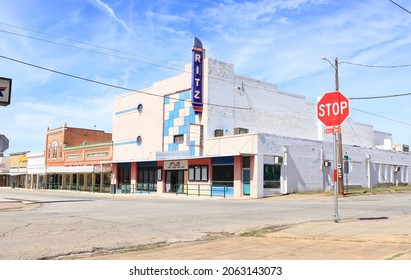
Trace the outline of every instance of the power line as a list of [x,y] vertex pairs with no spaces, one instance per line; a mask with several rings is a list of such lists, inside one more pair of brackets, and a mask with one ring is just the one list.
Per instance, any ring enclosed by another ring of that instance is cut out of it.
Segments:
[[[83,47],[81,47],[45,39],[31,36],[17,33],[0,29],[0,33],[1,32],[12,35],[44,42],[58,45],[77,49],[94,53],[113,57],[123,59],[130,61],[137,62],[153,66],[163,68],[174,70],[181,73],[186,73],[191,74],[191,71],[182,70],[172,67],[166,66],[162,64],[152,63],[114,54],[95,50]],[[73,39],[67,38],[46,33],[26,28],[13,25],[8,23],[0,22],[0,24],[40,34],[63,40],[80,44],[100,49],[141,58],[149,60],[156,62],[178,66],[180,65],[168,63],[158,60],[118,50],[116,50],[84,42]],[[229,78],[215,76],[211,79],[219,80],[225,82],[234,82],[234,80]],[[263,87],[249,84],[248,87],[259,89],[266,89],[266,87]],[[204,73],[205,76],[209,75],[209,73]]]
[[340,64],[346,64],[363,67],[376,68],[398,68],[411,67],[411,64],[395,65],[372,65],[356,63],[344,61],[339,63]]
[[[411,123],[409,123],[405,122],[390,118],[386,117],[373,113],[369,112],[350,106],[350,110],[353,110],[361,112],[367,114],[384,119],[388,120],[405,125],[410,126],[411,126]],[[311,99],[306,99],[314,103],[318,102]],[[349,98],[350,100],[353,98]]]
[[[190,72],[172,67],[164,66],[163,64],[169,64],[166,62],[122,51],[108,48],[85,42],[68,38],[26,28],[2,22],[0,24],[28,31],[39,34],[45,35],[51,37],[85,45],[100,49],[107,50],[107,51],[120,53],[153,61],[158,62],[162,64],[153,63],[116,55],[108,53],[62,43],[17,33],[0,29],[0,32],[6,33],[12,35],[23,37],[44,42],[87,51],[92,52],[99,54],[142,63],[158,67],[166,68],[180,72],[186,73],[190,73]],[[350,62],[346,61],[343,61],[338,64],[346,64],[363,67],[380,68],[392,68],[411,67],[411,64],[397,65],[390,65],[386,66],[380,65],[370,65]],[[404,96],[411,95],[409,92],[404,94],[399,94],[382,96],[366,97],[358,97],[350,98],[350,100],[358,100],[375,99],[384,98],[399,97]],[[214,77],[214,79],[225,81],[232,81],[219,77]],[[262,88],[252,85],[248,85],[249,87],[258,88]],[[174,64],[170,64],[171,65],[179,66],[180,65]],[[46,68],[42,70],[51,70]],[[397,4],[392,1],[394,4]]]
[[[179,65],[147,57],[127,52],[120,50],[112,49],[94,44],[65,37],[55,35],[27,28],[6,23],[0,21],[0,24],[19,29],[47,36],[71,42],[104,50],[112,52],[115,52],[140,58],[149,60],[163,64],[167,64],[179,67],[182,65]],[[54,42],[56,41],[51,41],[34,37],[13,32],[8,31],[0,30],[1,32],[8,33],[14,35],[28,38],[45,42],[57,44],[69,47],[76,48],[93,52],[93,50],[78,47],[70,45]],[[108,55],[112,55],[111,54],[96,52],[97,53]],[[159,65],[155,64],[157,66],[163,66]],[[124,58],[123,56],[119,58]],[[146,63],[141,61],[139,62]]]
[[[0,54],[0,58],[8,60],[28,66],[47,71],[57,74],[73,78],[89,82],[105,86],[130,92],[135,92],[152,96],[162,98],[164,98],[164,96],[130,88],[115,85],[86,78],[71,74],[51,69],[19,60],[4,56]],[[209,103],[203,103],[206,105],[224,108],[244,110],[251,110],[251,107],[241,107],[225,105]],[[362,110],[353,108],[352,109],[368,114],[406,125],[411,126],[411,124],[382,116]],[[169,97],[171,99],[179,101],[192,102],[184,99]],[[411,93],[407,93],[407,95],[411,95]],[[354,97],[349,99],[355,99]]]
[[402,9],[408,13],[411,14],[411,12],[402,6],[395,2],[391,0],[389,0],[390,2]]
[[378,96],[362,97],[356,97],[348,98],[351,100],[365,100],[374,99],[391,98],[397,97],[410,96],[411,94],[411,93],[404,93],[402,94],[396,94],[390,95]]
[[[57,42],[44,39],[30,36],[8,31],[2,30],[0,28],[0,32],[2,32],[8,34],[22,37],[53,44],[59,45],[72,48],[78,49],[95,53],[110,56],[127,60],[132,61],[138,62],[154,66],[174,70],[180,72],[183,70],[175,68],[174,67],[164,66],[165,65],[155,63],[147,62],[135,59],[117,55],[107,53],[90,49],[85,48],[71,45]],[[132,54],[131,54],[102,47],[99,47],[99,48],[108,50],[114,52],[119,52],[127,54],[133,56],[137,56]],[[81,42],[79,43],[91,46],[96,46],[94,45]],[[144,57],[142,58],[148,59],[154,61],[156,61],[156,60]],[[68,40],[76,42],[75,40],[66,39],[64,40]],[[159,61],[157,59],[157,62],[161,62]]]
[[[1,32],[12,35],[30,39],[39,41],[58,45],[77,49],[94,53],[113,57],[127,60],[141,63],[153,66],[162,68],[169,69],[182,73],[186,73],[191,74],[191,72],[189,71],[178,69],[174,67],[166,66],[162,64],[152,63],[123,56],[117,55],[110,53],[104,52],[82,47],[70,45],[65,43],[57,42],[45,39],[17,33],[0,29],[0,33]],[[105,50],[112,52],[115,52],[154,61],[156,62],[179,66],[176,64],[172,64],[146,57],[137,55],[130,53],[99,46],[92,44],[63,37],[49,34],[42,32],[29,29],[12,25],[5,23],[0,22],[1,24],[18,28],[45,35],[56,38],[73,42]],[[232,82],[232,80],[220,77],[213,77],[213,79],[224,81]],[[249,87],[262,88],[252,85],[248,85]],[[204,75],[208,75],[208,73],[204,73]]]
[[381,118],[395,122],[403,124],[409,126],[411,126],[411,123],[404,122],[390,118],[386,117],[373,113],[369,112],[359,109],[350,107],[350,109],[352,109],[358,111]]
[[[37,65],[26,62],[1,55],[0,54],[0,58],[6,59],[14,62],[22,64],[39,69],[61,75],[77,79],[93,83],[109,87],[127,91],[135,92],[161,98],[165,97],[162,95],[151,93],[144,91],[128,88],[107,83],[98,81],[67,73],[55,70]],[[251,108],[244,107],[240,107],[225,105],[210,103],[202,103],[206,105],[225,108],[245,110],[250,110]],[[170,97],[168,98],[179,101],[190,102],[189,100]]]

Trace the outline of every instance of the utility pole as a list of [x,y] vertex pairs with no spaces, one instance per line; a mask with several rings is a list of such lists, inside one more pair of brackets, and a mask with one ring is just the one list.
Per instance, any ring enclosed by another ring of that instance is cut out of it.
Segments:
[[[340,196],[344,196],[344,191],[343,170],[343,158],[342,153],[343,155],[342,146],[342,132],[341,132],[337,134],[337,171],[338,177],[337,181],[338,187],[338,192]],[[338,62],[338,58],[335,58],[334,66],[335,74],[335,90],[339,92],[339,80],[338,67],[339,63]]]

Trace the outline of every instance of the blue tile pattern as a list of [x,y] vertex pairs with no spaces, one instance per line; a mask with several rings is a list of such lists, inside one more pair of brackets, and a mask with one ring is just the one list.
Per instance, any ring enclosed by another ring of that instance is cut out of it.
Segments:
[[[190,156],[195,154],[195,147],[188,143],[189,136],[190,130],[189,132],[190,124],[195,124],[195,114],[190,101],[191,91],[189,90],[177,94],[172,96],[173,97],[167,96],[164,101],[165,102],[164,123],[164,129],[163,133],[164,137],[164,152],[185,152],[189,151]],[[174,143],[174,135],[184,135],[184,142],[179,144]]]

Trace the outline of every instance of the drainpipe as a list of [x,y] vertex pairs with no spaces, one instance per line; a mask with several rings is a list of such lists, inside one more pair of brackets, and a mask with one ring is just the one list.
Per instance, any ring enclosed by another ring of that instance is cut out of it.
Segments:
[[283,194],[287,194],[290,193],[288,187],[287,174],[288,156],[288,150],[287,146],[283,146],[283,151],[284,155],[283,158],[282,171],[281,169],[282,179],[281,190]]
[[371,188],[371,156],[368,154],[366,157],[367,174],[367,187],[370,188]]

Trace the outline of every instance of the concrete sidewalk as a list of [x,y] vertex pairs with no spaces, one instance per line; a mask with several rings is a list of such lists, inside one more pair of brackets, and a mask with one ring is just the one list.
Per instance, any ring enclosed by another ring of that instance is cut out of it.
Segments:
[[81,258],[99,260],[163,260],[167,259],[184,260],[266,260],[270,259],[291,260],[387,260],[391,259],[400,260],[411,260],[411,217],[405,215],[392,219],[384,217],[375,217],[346,220],[336,223],[332,221],[322,221],[310,222],[270,229],[229,236],[210,236],[209,240],[194,242],[180,243],[168,245],[151,246],[151,249],[147,249],[130,252],[111,254],[107,252],[91,256],[77,256]]

